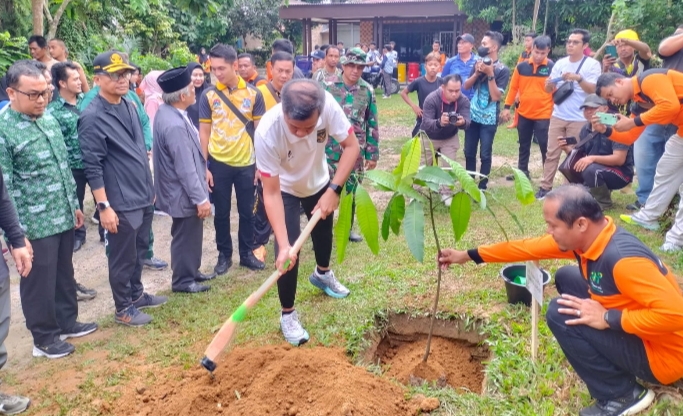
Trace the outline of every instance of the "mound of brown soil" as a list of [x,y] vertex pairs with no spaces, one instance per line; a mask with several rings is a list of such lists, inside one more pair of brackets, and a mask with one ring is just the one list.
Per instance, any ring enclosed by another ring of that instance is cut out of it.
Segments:
[[351,364],[341,349],[317,347],[313,348],[293,348],[287,345],[250,349],[238,348],[221,357],[213,381],[205,370],[197,368],[183,373],[179,378],[163,381],[161,376],[156,383],[143,388],[131,386],[113,407],[112,413],[123,415],[157,416],[180,415],[228,415],[321,416],[325,415],[356,416],[391,416],[414,415],[420,407],[427,407],[423,397],[410,403],[404,399],[404,390],[386,379],[375,376],[364,369]]
[[416,336],[407,338],[396,336],[389,336],[382,341],[377,349],[377,355],[380,359],[382,364],[389,365],[387,375],[395,378],[405,384],[415,384],[421,379],[435,382],[440,386],[446,384],[456,389],[463,387],[475,393],[481,393],[484,379],[484,368],[482,360],[481,348],[466,342],[437,337],[432,338],[430,353],[427,363],[421,363],[425,351],[427,336]]

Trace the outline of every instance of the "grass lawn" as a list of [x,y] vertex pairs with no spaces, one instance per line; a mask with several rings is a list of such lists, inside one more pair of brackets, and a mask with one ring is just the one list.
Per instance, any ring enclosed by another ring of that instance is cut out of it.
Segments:
[[[154,322],[146,328],[133,329],[116,326],[110,315],[101,319],[102,330],[79,343],[74,356],[55,361],[35,360],[28,368],[9,373],[4,382],[17,392],[30,395],[34,402],[29,414],[94,415],[117,410],[111,407],[124,389],[153,382],[165,373],[196,367],[215,331],[238,305],[264,280],[272,268],[256,274],[234,266],[228,274],[211,282],[214,289],[206,294],[190,296],[171,295],[168,305],[152,311]],[[442,405],[433,415],[560,415],[577,414],[579,409],[591,402],[585,386],[570,368],[542,318],[539,325],[540,337],[539,358],[535,365],[530,360],[530,314],[528,308],[507,305],[504,286],[498,275],[502,266],[497,264],[478,266],[471,263],[461,267],[454,267],[445,273],[439,311],[441,317],[458,317],[467,321],[483,320],[483,329],[494,357],[487,365],[487,387],[483,395],[438,388],[406,388],[407,395],[420,393],[441,399]],[[307,282],[308,273],[314,269],[314,258],[309,241],[303,248],[297,308],[312,339],[304,348],[323,345],[345,348],[353,362],[368,345],[366,334],[374,329],[375,322],[393,311],[424,316],[431,307],[436,284],[435,264],[431,260],[422,265],[413,259],[403,238],[392,235],[387,242],[380,241],[380,255],[374,256],[365,244],[349,244],[344,264],[332,263],[337,277],[349,287],[353,294],[340,302],[324,296]],[[501,127],[495,142],[491,195],[516,214],[525,228],[522,232],[498,203],[490,204],[511,239],[543,234],[545,228],[539,202],[524,207],[514,198],[514,189],[503,177],[510,172],[496,167],[505,162],[516,163],[516,132]],[[393,170],[402,145],[412,129],[414,118],[410,110],[396,94],[389,100],[378,99],[382,137],[379,169]],[[279,303],[277,292],[273,288],[240,326],[236,343],[248,346],[283,343],[279,329]],[[469,230],[457,247],[464,249],[504,239],[494,217],[478,209],[473,212]],[[440,206],[436,223],[444,247],[456,246],[446,208]],[[649,415],[681,415],[683,407],[659,399],[657,405],[649,410]],[[655,249],[662,243],[661,235],[626,227]],[[616,217],[635,196],[615,192],[616,208],[608,214]],[[433,238],[427,237],[424,259],[433,259],[436,255]],[[680,273],[679,258],[663,254],[663,259]],[[388,199],[388,195],[373,191],[373,198],[382,206]],[[547,261],[541,265],[551,271],[566,263]],[[546,291],[546,303],[556,292],[552,283]],[[540,165],[531,171],[533,177],[539,179]],[[532,150],[541,165],[538,148]]]

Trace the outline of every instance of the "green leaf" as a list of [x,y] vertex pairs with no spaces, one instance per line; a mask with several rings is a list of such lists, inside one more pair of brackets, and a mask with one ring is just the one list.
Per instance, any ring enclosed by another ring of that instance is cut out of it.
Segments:
[[399,164],[394,170],[392,173],[396,175],[399,175],[399,177],[402,175],[403,171],[404,164],[409,152],[410,152],[412,144],[412,140],[407,140],[404,144],[401,151],[401,156]]
[[425,166],[420,169],[415,176],[415,179],[418,179],[440,185],[452,187],[454,185],[454,181],[452,177],[444,170],[437,166]]
[[424,258],[424,211],[422,203],[417,200],[413,200],[406,209],[404,223],[404,232],[407,244],[412,254],[418,261],[423,262]]
[[393,231],[395,235],[398,235],[402,221],[404,220],[405,214],[405,200],[404,196],[399,194],[395,194],[392,198],[389,203],[389,207],[391,208],[390,221],[391,230]]
[[361,232],[373,254],[377,255],[379,252],[379,225],[377,215],[377,211],[371,198],[367,191],[359,184],[356,189],[355,197],[356,199],[356,217],[357,217]]
[[451,167],[451,172],[454,178],[456,178],[460,183],[463,189],[477,202],[481,202],[481,194],[477,185],[473,178],[469,175],[465,169],[461,164],[442,155],[442,157]]
[[436,154],[432,141],[428,138],[427,134],[423,131],[420,131],[416,137],[418,137],[424,145],[424,150],[426,153],[427,147],[429,147],[431,158],[431,163],[432,167],[437,165]]
[[421,154],[422,148],[419,139],[415,138],[410,140],[411,145],[409,150],[403,162],[403,167],[401,175],[401,178],[404,178],[410,175],[417,173],[420,165],[421,159]]
[[450,215],[456,242],[460,240],[466,231],[469,223],[471,212],[471,201],[469,196],[463,192],[459,192],[452,197],[450,209]]
[[516,168],[513,168],[514,181],[516,197],[523,205],[527,205],[535,201],[535,198],[532,185],[526,175],[520,170]]
[[391,203],[389,203],[386,208],[383,215],[383,218],[381,226],[381,235],[384,241],[387,241],[389,236],[390,227],[391,213]]
[[426,198],[419,192],[413,188],[412,180],[409,177],[408,179],[404,179],[400,182],[398,187],[397,192],[405,196],[419,201],[423,203],[426,202]]
[[395,177],[390,173],[385,171],[377,170],[372,170],[365,172],[365,178],[373,182],[376,187],[388,189],[392,191],[396,191],[397,186],[397,182]]
[[336,238],[337,260],[338,263],[342,263],[344,259],[346,247],[347,246],[351,229],[351,222],[353,201],[354,197],[353,194],[346,194],[345,186],[341,197],[339,213],[334,233]]
[[480,194],[481,200],[479,203],[482,210],[486,209],[487,205],[487,198],[485,192],[482,190],[480,190]]

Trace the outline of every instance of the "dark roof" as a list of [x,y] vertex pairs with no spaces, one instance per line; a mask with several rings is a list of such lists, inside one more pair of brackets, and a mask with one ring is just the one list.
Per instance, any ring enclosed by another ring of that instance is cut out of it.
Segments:
[[[286,19],[318,18],[323,19],[370,19],[376,17],[438,17],[462,15],[457,6],[453,0],[352,0],[342,3],[332,3],[328,1],[320,3],[307,3],[300,0],[290,0],[288,5],[280,7],[280,17]],[[393,5],[387,9],[386,4]]]

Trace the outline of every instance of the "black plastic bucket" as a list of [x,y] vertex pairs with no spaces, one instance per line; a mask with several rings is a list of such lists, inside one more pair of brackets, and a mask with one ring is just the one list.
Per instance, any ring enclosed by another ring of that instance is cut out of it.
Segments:
[[[531,294],[526,287],[526,264],[509,264],[501,269],[500,275],[504,281],[507,295],[508,302],[512,304],[522,303],[530,307],[532,298]],[[543,277],[543,286],[547,285],[550,281],[550,276],[548,272],[542,269],[541,270]],[[520,277],[525,280],[520,281]]]

